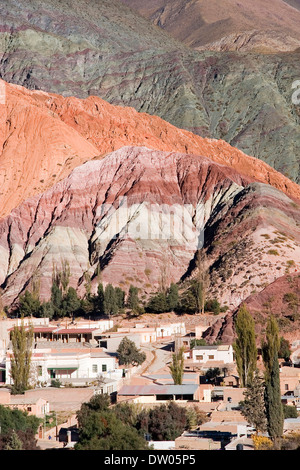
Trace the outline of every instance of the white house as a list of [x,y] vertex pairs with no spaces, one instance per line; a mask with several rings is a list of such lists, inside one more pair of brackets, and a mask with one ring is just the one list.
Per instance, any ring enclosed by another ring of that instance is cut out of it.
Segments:
[[175,335],[184,335],[186,334],[186,330],[185,323],[183,322],[179,322],[177,323],[169,323],[161,324],[156,327],[156,334],[158,340],[160,338],[171,337]]
[[211,361],[216,362],[220,362],[226,364],[234,362],[233,350],[232,345],[220,345],[216,346],[196,346],[192,349],[191,353],[193,362],[197,363],[201,363],[203,364],[208,363]]
[[150,328],[138,325],[136,327],[128,328],[118,328],[118,334],[122,334],[124,338],[126,335],[128,338],[132,337],[133,340],[136,344],[138,348],[139,346],[140,345],[145,344],[152,343],[156,342],[157,338],[155,328]]
[[[99,376],[111,378],[119,378],[122,371],[117,368],[116,359],[114,355],[107,353],[98,348],[91,348],[47,349],[44,348],[40,349],[34,349],[31,358],[31,382],[34,384],[50,384],[52,379],[57,379],[61,381],[75,381],[79,379],[88,381],[99,378]],[[11,365],[12,351],[8,351],[6,358],[6,384],[12,384],[13,382],[11,375]]]

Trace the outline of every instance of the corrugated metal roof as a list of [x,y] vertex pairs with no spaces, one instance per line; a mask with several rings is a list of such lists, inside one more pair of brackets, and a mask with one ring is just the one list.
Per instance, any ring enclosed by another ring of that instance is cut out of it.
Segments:
[[172,385],[158,385],[152,384],[154,385],[133,385],[123,386],[118,393],[120,395],[127,395],[131,396],[142,395],[194,395],[199,386],[196,384]]

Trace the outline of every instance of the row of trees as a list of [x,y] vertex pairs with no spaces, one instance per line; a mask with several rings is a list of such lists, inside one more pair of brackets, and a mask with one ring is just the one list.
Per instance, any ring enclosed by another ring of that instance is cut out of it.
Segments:
[[[61,273],[56,273],[53,279],[51,290],[51,296],[49,301],[41,302],[37,293],[27,290],[20,296],[18,305],[14,313],[22,317],[32,316],[40,318],[41,317],[55,318],[83,316],[112,316],[125,313],[125,309],[130,310],[131,314],[137,316],[146,312],[151,313],[163,313],[173,311],[177,313],[189,313],[191,314],[199,312],[199,297],[201,289],[196,280],[191,281],[189,286],[180,295],[178,287],[174,282],[165,292],[160,291],[152,295],[147,302],[141,302],[139,288],[131,285],[127,296],[123,289],[109,284],[104,288],[102,283],[98,283],[97,294],[86,293],[84,297],[80,298],[73,287],[65,287],[62,281]],[[217,299],[209,299],[204,302],[203,311],[213,312],[216,316],[222,311],[224,311]]]
[[235,327],[237,338],[233,345],[235,352],[238,371],[242,387],[246,387],[245,399],[241,404],[242,408],[242,412],[250,424],[254,426],[257,432],[268,432],[276,448],[283,431],[284,414],[281,399],[279,369],[279,354],[282,343],[277,322],[273,316],[270,316],[266,327],[266,332],[261,344],[262,357],[264,366],[264,374],[260,373],[257,367],[257,362],[258,352],[256,344],[255,326],[253,318],[248,311],[244,304],[238,312],[235,323]]
[[207,299],[208,276],[205,256],[198,251],[196,258],[196,276],[179,292],[178,284],[172,283],[167,287],[166,280],[160,283],[159,291],[151,295],[147,301],[141,301],[140,296],[140,289],[131,285],[127,295],[123,289],[109,284],[104,288],[98,275],[99,282],[96,294],[91,294],[91,278],[87,272],[83,277],[84,281],[85,293],[81,299],[78,295],[76,289],[70,286],[70,267],[67,261],[63,261],[60,269],[53,265],[51,295],[48,301],[40,302],[40,283],[38,275],[32,279],[31,288],[26,290],[24,294],[20,295],[18,304],[15,313],[21,316],[29,316],[55,318],[79,316],[85,315],[92,316],[104,315],[109,316],[124,313],[124,309],[130,310],[133,315],[139,315],[145,312],[152,313],[161,313],[173,311],[180,313],[202,313],[206,311],[212,312],[217,315],[224,310],[217,299]]

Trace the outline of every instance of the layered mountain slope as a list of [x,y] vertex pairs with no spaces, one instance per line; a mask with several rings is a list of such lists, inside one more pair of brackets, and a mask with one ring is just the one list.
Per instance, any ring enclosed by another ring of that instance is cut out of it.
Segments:
[[150,2],[146,0],[120,0],[125,4],[138,11],[144,16],[179,40],[183,42],[190,47],[221,50],[248,50],[264,52],[295,50],[300,44],[300,34],[299,30],[300,16],[299,12],[294,10],[299,6],[296,1],[286,2],[282,0],[254,0],[250,2],[246,0],[212,0],[208,2],[204,0],[156,0]]
[[252,181],[238,174],[235,170],[215,163],[204,157],[173,153],[167,153],[135,147],[124,147],[100,160],[95,160],[78,167],[65,179],[43,194],[27,200],[1,221],[1,279],[4,289],[3,302],[12,302],[34,276],[39,275],[42,295],[49,295],[54,264],[59,268],[63,261],[67,261],[71,268],[71,281],[77,288],[87,270],[92,277],[98,272],[99,264],[104,281],[128,285],[130,280],[155,288],[160,281],[160,270],[166,258],[172,279],[178,281],[184,273],[197,248],[203,226],[214,207]]
[[143,146],[164,151],[176,151],[209,157],[214,161],[234,168],[239,172],[257,180],[271,185],[287,193],[290,197],[300,200],[300,187],[263,162],[248,156],[223,141],[207,139],[176,128],[158,117],[138,113],[132,108],[117,107],[109,104],[97,97],[90,97],[83,100],[73,97],[65,98],[61,96],[38,91],[32,91],[0,81],[0,85],[5,91],[5,101],[0,107],[0,217],[6,215],[26,198],[42,192],[70,174],[75,167],[91,159],[98,158],[125,145]]
[[[223,139],[248,154],[263,160],[295,181],[299,181],[300,134],[299,129],[299,107],[292,102],[292,83],[300,78],[299,53],[262,55],[231,52],[197,52],[189,50],[159,28],[152,25],[138,14],[116,1],[88,2],[84,0],[69,0],[65,2],[50,0],[29,0],[25,2],[7,0],[0,5],[0,76],[6,81],[36,89],[84,98],[90,95],[96,95],[114,104],[134,107],[138,111],[159,116],[177,127],[186,129],[202,136]],[[294,15],[297,10],[289,6]]]
[[228,305],[238,305],[252,293],[259,292],[279,277],[292,270],[293,272],[300,269],[300,205],[295,203],[284,194],[267,185],[251,184],[238,194],[229,206],[226,205],[212,215],[205,228],[206,247],[210,261],[210,275],[211,283],[210,296],[219,298],[222,303],[230,302]]
[[[255,330],[260,347],[260,341],[264,333],[267,321],[271,314],[276,318],[282,335],[291,342],[298,339],[300,324],[299,314],[300,296],[300,280],[299,267],[292,266],[288,266],[289,273],[278,278],[267,286],[261,291],[253,294],[246,298],[244,301],[255,322]],[[207,342],[221,341],[227,343],[232,343],[236,337],[234,323],[238,308],[232,311],[223,318],[219,320],[205,332],[205,338]]]
[[[232,282],[250,269],[256,280],[267,282],[279,273],[278,266],[292,256],[300,263],[300,251],[293,251],[299,240],[299,206],[284,194],[268,185],[256,182],[255,178],[239,174],[235,169],[222,165],[202,156],[152,150],[142,147],[124,147],[99,160],[90,161],[74,169],[69,176],[42,194],[26,200],[0,222],[0,281],[3,291],[2,301],[6,304],[12,304],[21,292],[31,287],[33,281],[39,279],[41,298],[47,298],[50,292],[53,267],[60,269],[65,261],[70,264],[71,284],[83,294],[86,274],[90,276],[95,290],[100,278],[105,283],[110,282],[127,290],[131,284],[137,285],[145,295],[159,287],[163,276],[166,283],[188,277],[196,251],[203,245],[208,254],[211,270],[216,278],[213,285],[218,282],[218,276],[224,275],[224,266],[220,260],[232,249],[239,247],[247,259],[235,257],[231,282],[223,283],[222,300],[232,307],[239,304],[242,290],[236,288],[236,293],[231,294]],[[262,231],[279,230],[284,227],[296,237],[279,257],[266,254],[266,262],[260,263],[261,255],[253,252],[259,250]]]

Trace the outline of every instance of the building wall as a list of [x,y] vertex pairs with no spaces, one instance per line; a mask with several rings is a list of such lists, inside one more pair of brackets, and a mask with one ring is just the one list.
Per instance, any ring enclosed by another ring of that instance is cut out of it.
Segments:
[[294,391],[296,388],[300,383],[300,369],[298,368],[284,366],[280,368],[280,386],[281,394],[283,395],[287,393],[288,392]]
[[192,358],[194,362],[205,363],[209,361],[222,361],[225,363],[232,363],[233,361],[233,351],[231,347],[230,346],[229,350],[207,349],[197,349],[195,347],[192,351]]
[[234,403],[242,401],[245,399],[244,393],[246,389],[244,388],[238,388],[228,387],[224,387],[223,390],[223,400],[226,402],[228,402],[228,398],[231,398]]
[[[116,369],[116,362],[114,357],[107,356],[105,357],[91,357],[90,354],[82,355],[55,356],[48,353],[38,355],[38,353],[32,356],[31,366],[32,378],[33,382],[50,382],[52,378],[58,379],[61,378],[96,378],[100,375],[107,376]],[[10,358],[6,357],[6,384],[12,384],[12,379],[10,375],[11,363]],[[51,377],[51,370],[56,370],[55,376]],[[106,371],[101,367],[106,365]],[[63,368],[60,370],[57,368]]]
[[10,399],[11,395],[9,390],[5,389],[0,390],[0,403],[1,405],[8,404],[10,403]]

